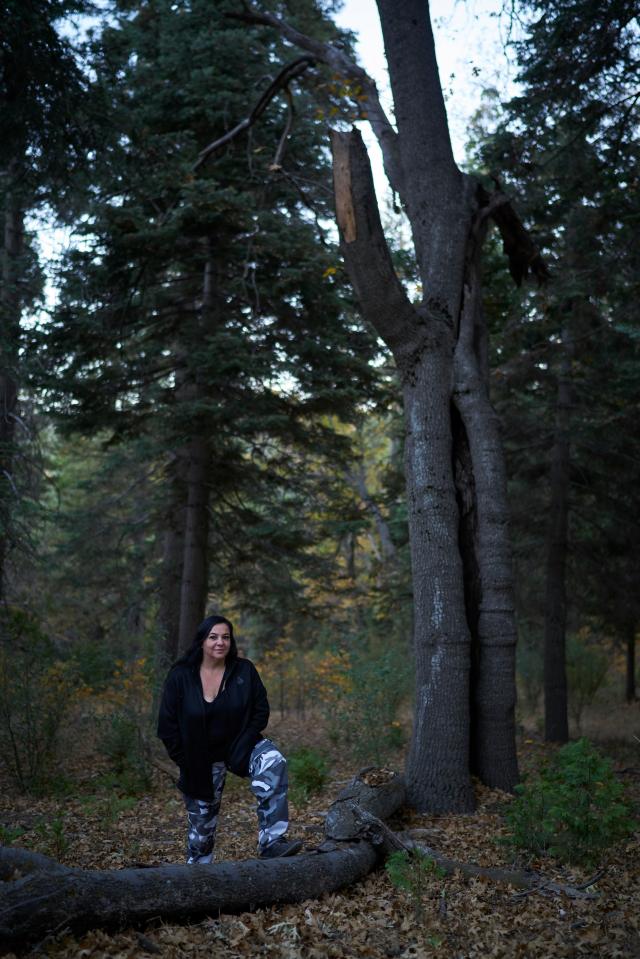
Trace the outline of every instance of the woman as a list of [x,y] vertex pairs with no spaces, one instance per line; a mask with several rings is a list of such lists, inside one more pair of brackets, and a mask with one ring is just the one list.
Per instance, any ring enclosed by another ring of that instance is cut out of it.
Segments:
[[239,658],[231,621],[221,616],[210,616],[201,623],[189,652],[174,664],[166,679],[159,714],[158,733],[170,757],[181,768],[178,786],[182,790],[189,821],[187,848],[187,864],[212,862],[217,821],[227,769],[242,777],[250,777],[251,788],[258,801],[258,853],[263,858],[293,855],[301,848],[302,842],[286,840],[285,834],[288,827],[287,774],[286,761],[271,741],[261,736],[270,716],[267,694],[254,665],[247,659]]

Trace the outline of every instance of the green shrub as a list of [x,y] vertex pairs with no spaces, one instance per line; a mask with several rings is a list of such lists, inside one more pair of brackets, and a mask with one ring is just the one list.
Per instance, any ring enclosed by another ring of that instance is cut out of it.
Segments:
[[607,676],[609,662],[606,652],[592,643],[588,643],[577,636],[570,636],[567,641],[566,650],[566,662],[569,708],[578,730],[580,730],[582,716],[585,708],[593,703]]
[[112,679],[114,659],[118,658],[121,654],[117,645],[111,640],[107,642],[104,635],[77,638],[73,644],[70,655],[81,681],[95,691],[100,691],[107,687]]
[[151,782],[150,752],[148,742],[138,716],[130,713],[124,708],[102,719],[100,724],[99,747],[108,760],[114,779],[112,785],[128,795],[136,795],[149,789]]
[[400,850],[390,855],[385,864],[385,868],[393,885],[409,894],[417,922],[421,921],[423,914],[423,898],[431,881],[435,878],[441,878],[445,876],[444,870],[438,866],[435,860],[419,850]]
[[71,665],[60,660],[53,645],[29,615],[20,610],[4,608],[0,612],[0,757],[14,785],[22,792],[43,792],[48,790],[55,770],[61,725],[75,699],[78,688],[78,679]]
[[321,791],[327,782],[328,774],[328,766],[324,757],[315,749],[303,747],[289,754],[287,761],[291,784],[291,795],[294,802],[298,803],[307,801],[313,795]]
[[628,835],[632,828],[630,809],[624,798],[624,787],[616,779],[609,761],[601,756],[585,738],[561,748],[538,778],[530,783],[516,787],[517,795],[505,814],[511,833],[508,842],[535,855],[549,854],[569,863],[594,865],[612,844]]
[[523,632],[517,646],[516,659],[519,699],[523,706],[526,714],[530,716],[536,712],[543,690],[543,657],[541,641],[541,637],[536,638]]
[[406,657],[401,656],[395,647],[380,652],[362,652],[350,655],[349,685],[331,707],[329,718],[329,736],[332,741],[349,750],[359,762],[381,765],[388,754],[401,746],[404,740],[403,730],[397,718],[400,706],[407,696],[409,684],[409,674]]

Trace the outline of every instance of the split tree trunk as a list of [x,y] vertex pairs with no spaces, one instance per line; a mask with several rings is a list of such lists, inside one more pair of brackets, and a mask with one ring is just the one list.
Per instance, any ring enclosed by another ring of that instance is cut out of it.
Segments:
[[[407,770],[409,800],[421,810],[469,810],[473,801],[470,778],[470,716],[473,712],[473,767],[490,783],[510,790],[518,779],[515,751],[515,623],[503,461],[500,442],[486,387],[486,335],[454,363],[470,265],[477,261],[482,221],[488,213],[499,227],[512,274],[518,284],[531,272],[543,281],[549,272],[507,198],[498,192],[490,196],[456,167],[452,151],[426,0],[377,0],[394,102],[396,130],[382,109],[374,82],[336,46],[305,35],[275,15],[246,6],[241,18],[279,29],[288,41],[310,52],[341,77],[362,85],[371,126],[380,146],[387,176],[409,219],[424,299],[411,304],[394,270],[381,227],[367,156],[358,134],[332,133],[336,212],[347,270],[364,315],[394,355],[402,384],[406,431],[406,472],[412,564],[416,674],[416,714]],[[465,459],[465,492],[458,504],[454,460]],[[473,689],[469,685],[472,633],[475,639]]]
[[558,377],[555,434],[551,455],[550,476],[551,492],[547,539],[544,647],[545,737],[547,741],[565,743],[569,739],[565,641],[567,610],[566,585],[566,566],[568,546],[569,488],[570,455],[571,365],[573,350],[568,324],[563,328],[560,364]]
[[[515,696],[514,650],[516,637],[507,518],[505,473],[497,424],[480,371],[481,353],[469,342],[457,347],[462,326],[462,273],[459,292],[449,291],[453,321],[438,298],[414,308],[395,276],[381,227],[366,152],[358,134],[334,134],[332,140],[337,213],[346,264],[364,313],[393,352],[402,379],[406,430],[405,463],[414,599],[414,650],[416,661],[416,695],[414,729],[407,767],[408,800],[418,808],[436,811],[468,811],[472,806],[470,742],[474,742],[474,766],[490,784],[511,790],[517,781],[514,714]],[[462,521],[454,473],[452,403],[455,399],[462,423],[468,432],[468,459],[478,534],[471,543],[474,558],[473,573],[479,596],[477,605],[478,655],[475,689],[469,689],[471,636],[459,535]],[[468,203],[462,260],[471,236],[475,205]],[[473,703],[474,738],[470,727],[470,699]]]

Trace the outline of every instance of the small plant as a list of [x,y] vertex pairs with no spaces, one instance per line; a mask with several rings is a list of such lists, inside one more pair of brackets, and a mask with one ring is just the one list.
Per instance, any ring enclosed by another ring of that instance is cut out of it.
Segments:
[[569,707],[577,728],[580,732],[582,716],[585,708],[593,703],[598,693],[605,682],[608,670],[609,661],[605,651],[594,644],[587,642],[580,632],[577,636],[569,637],[567,644],[566,664],[569,695]]
[[315,749],[303,747],[290,754],[288,761],[288,766],[291,779],[291,796],[295,803],[305,802],[313,795],[321,791],[327,781],[328,775],[328,766],[324,757]]
[[433,858],[417,850],[400,850],[389,856],[385,864],[385,868],[393,885],[397,888],[407,892],[411,899],[415,915],[416,921],[421,922],[423,918],[423,898],[430,883],[434,878],[441,878],[445,876],[444,870],[438,866]]
[[133,796],[126,796],[122,797],[116,796],[110,796],[104,805],[103,809],[105,821],[110,824],[114,824],[119,819],[122,814],[131,810],[137,805],[137,799]]
[[25,834],[25,830],[20,827],[11,827],[0,825],[0,845],[9,846],[19,839]]
[[70,841],[65,832],[64,821],[59,817],[57,817],[49,822],[40,821],[36,826],[35,830],[46,845],[47,851],[59,861],[63,859],[70,846]]
[[624,787],[616,779],[609,761],[600,755],[585,738],[562,747],[536,781],[516,787],[517,795],[505,814],[511,831],[508,842],[535,855],[549,854],[569,863],[593,865],[612,844],[628,835],[632,828],[630,809],[624,798]]
[[104,754],[108,759],[116,780],[113,784],[127,794],[137,794],[147,790],[152,782],[148,754],[148,745],[136,716],[129,713],[124,708],[103,719],[100,740],[100,745]]

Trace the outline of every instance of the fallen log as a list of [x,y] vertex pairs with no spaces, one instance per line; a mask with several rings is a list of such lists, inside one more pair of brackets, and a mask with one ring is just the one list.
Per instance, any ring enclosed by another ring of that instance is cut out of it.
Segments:
[[[314,898],[355,882],[367,875],[376,864],[377,852],[370,843],[361,841],[321,854],[308,853],[289,859],[214,863],[195,867],[172,865],[150,869],[88,870],[59,867],[52,869],[41,866],[24,874],[24,857],[0,896],[0,947],[14,947],[41,939],[53,929],[63,926],[78,932],[89,928],[132,925],[160,916],[166,921],[181,920],[226,912],[237,912],[268,905]],[[2,849],[0,853],[3,875],[11,865],[12,849]]]
[[[169,865],[153,868],[128,868],[120,870],[85,870],[63,866],[48,858],[20,849],[0,847],[0,948],[15,948],[44,938],[54,929],[67,928],[79,933],[90,928],[134,925],[159,917],[168,922],[315,898],[359,881],[375,867],[382,849],[364,837],[358,810],[378,821],[368,808],[390,814],[401,806],[405,798],[400,776],[389,774],[379,786],[357,779],[341,793],[326,818],[329,823],[339,823],[340,837],[330,835],[318,850],[285,859],[213,863],[199,866]],[[349,835],[348,820],[353,826]]]

